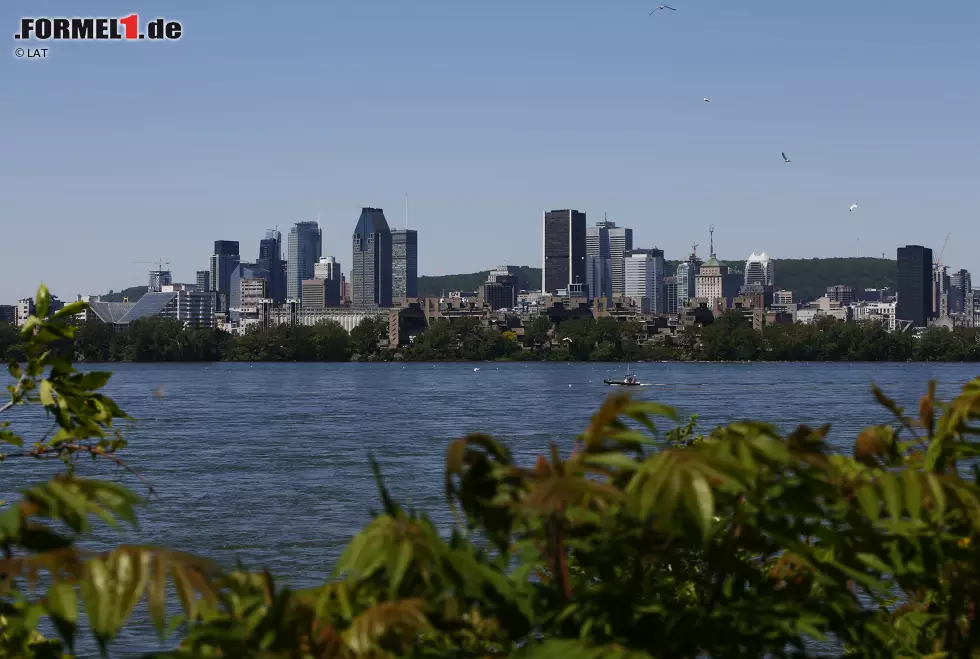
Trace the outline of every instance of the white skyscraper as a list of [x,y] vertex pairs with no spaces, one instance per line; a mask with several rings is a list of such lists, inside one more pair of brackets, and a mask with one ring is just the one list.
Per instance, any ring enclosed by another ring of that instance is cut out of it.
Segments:
[[657,249],[631,250],[624,260],[625,295],[629,297],[640,298],[644,312],[655,313],[663,313],[665,308],[663,297],[664,259],[664,251]]

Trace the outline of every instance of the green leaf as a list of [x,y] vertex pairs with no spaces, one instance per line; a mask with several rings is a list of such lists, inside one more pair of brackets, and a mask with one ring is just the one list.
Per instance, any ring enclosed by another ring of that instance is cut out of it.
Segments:
[[73,647],[74,637],[77,629],[78,613],[78,605],[76,592],[73,586],[65,582],[58,582],[52,583],[47,594],[47,608],[53,623],[61,636],[69,647]]
[[874,524],[880,519],[880,501],[874,488],[869,484],[861,484],[856,491],[856,498],[864,515]]
[[53,396],[54,390],[50,381],[46,379],[43,379],[40,384],[39,394],[41,403],[46,407],[55,407],[55,401]]
[[48,288],[42,283],[38,288],[35,299],[35,313],[38,318],[45,318],[49,315],[50,307],[50,294]]
[[81,584],[81,593],[85,608],[87,618],[100,648],[104,650],[113,633],[113,611],[111,575],[105,563],[100,558],[93,558],[86,563],[84,577]]
[[897,522],[902,518],[902,497],[898,482],[894,475],[888,472],[883,472],[878,475],[879,486],[882,492],[886,507],[892,520]]
[[73,316],[79,313],[89,306],[86,302],[77,301],[75,302],[69,303],[60,309],[51,316],[54,319],[60,319],[69,316]]
[[905,503],[911,517],[916,520],[920,519],[922,504],[922,486],[918,472],[909,468],[903,474],[903,478],[905,486]]
[[687,481],[684,493],[688,509],[694,514],[702,533],[706,537],[710,529],[714,515],[714,497],[711,487],[707,481],[700,473],[692,472]]

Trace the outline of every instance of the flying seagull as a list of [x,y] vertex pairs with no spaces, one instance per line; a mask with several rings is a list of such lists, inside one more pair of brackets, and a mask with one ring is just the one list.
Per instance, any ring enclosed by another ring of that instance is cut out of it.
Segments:
[[783,159],[785,163],[790,163],[793,161],[789,159],[783,151],[781,154]]
[[676,9],[672,7],[665,5],[659,5],[652,11],[650,13],[651,17],[656,11],[667,9],[671,10],[676,11]]
[[849,208],[849,211],[853,211],[858,208],[858,204],[857,203],[853,203]]
[[704,103],[705,102],[709,102],[710,104],[711,100],[708,98],[703,98]]

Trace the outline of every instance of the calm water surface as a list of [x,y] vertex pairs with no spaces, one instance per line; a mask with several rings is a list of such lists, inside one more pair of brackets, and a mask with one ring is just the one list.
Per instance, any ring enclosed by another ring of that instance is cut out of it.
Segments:
[[[380,460],[389,486],[399,500],[429,512],[439,523],[449,521],[441,490],[443,455],[448,442],[471,431],[487,431],[507,442],[520,460],[528,460],[554,439],[568,446],[610,389],[601,380],[624,374],[621,366],[603,364],[269,364],[223,363],[216,364],[116,365],[107,391],[136,421],[125,456],[154,484],[159,496],[141,511],[141,530],[126,538],[207,555],[232,565],[237,558],[250,567],[266,566],[298,587],[323,581],[346,542],[367,520],[378,499],[366,458],[370,451]],[[833,422],[832,442],[847,452],[857,429],[887,418],[874,403],[869,388],[874,381],[903,405],[914,406],[931,378],[938,380],[940,393],[947,398],[980,370],[976,364],[655,364],[636,364],[632,371],[655,386],[635,389],[635,395],[699,414],[702,429],[740,418],[767,420],[787,429],[801,423]],[[148,630],[140,625],[114,645],[114,657],[157,646]],[[5,464],[6,484],[46,473],[45,464]],[[98,469],[83,460],[82,473]]]

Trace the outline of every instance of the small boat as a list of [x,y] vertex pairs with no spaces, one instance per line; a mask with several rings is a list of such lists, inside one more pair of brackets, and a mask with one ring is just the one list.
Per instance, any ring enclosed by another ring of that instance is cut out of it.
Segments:
[[616,380],[604,379],[604,384],[611,386],[641,386],[641,384],[634,375],[630,372],[630,368],[628,367],[626,376],[621,380]]

